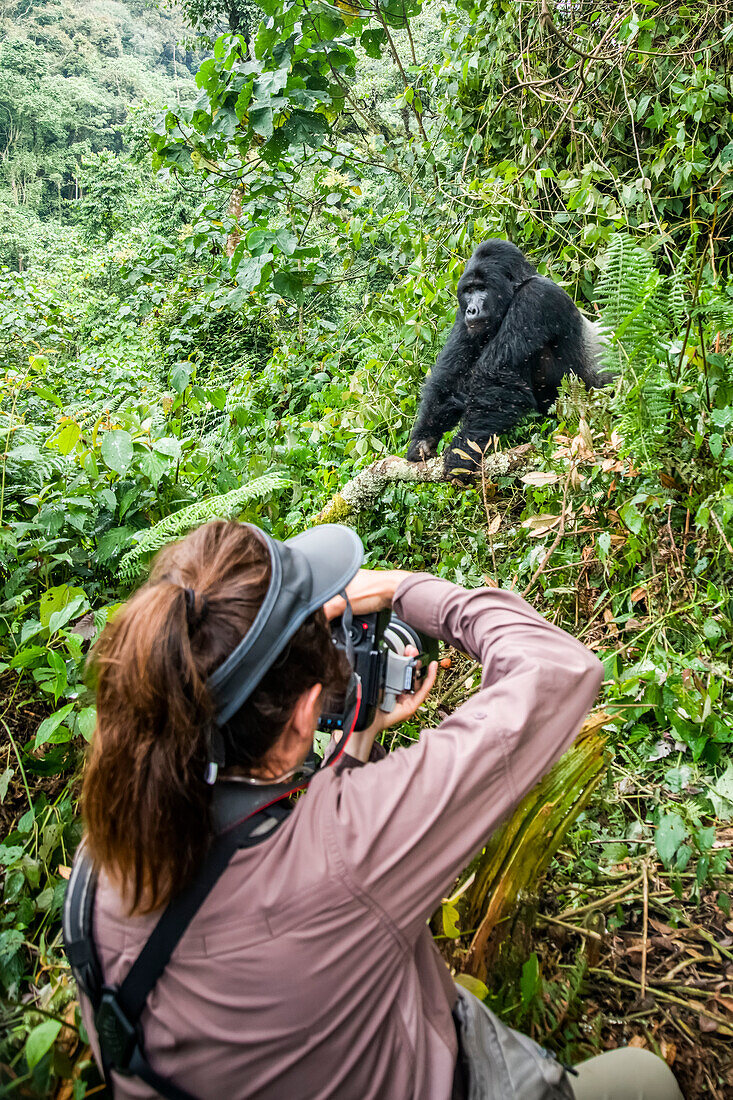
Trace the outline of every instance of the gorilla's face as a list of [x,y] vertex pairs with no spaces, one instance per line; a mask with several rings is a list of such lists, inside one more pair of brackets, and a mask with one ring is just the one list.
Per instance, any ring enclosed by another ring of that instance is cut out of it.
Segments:
[[478,260],[474,258],[468,264],[458,284],[457,293],[459,306],[468,334],[482,343],[495,336],[511,301],[513,290],[511,283],[494,264],[487,260]]
[[478,246],[466,267],[457,287],[459,307],[469,335],[484,344],[495,336],[509,307],[517,285],[536,272],[519,250],[509,242],[498,240],[489,240]]

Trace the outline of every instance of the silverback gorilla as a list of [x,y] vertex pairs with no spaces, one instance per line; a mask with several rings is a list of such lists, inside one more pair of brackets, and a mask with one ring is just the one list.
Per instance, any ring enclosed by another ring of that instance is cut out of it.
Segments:
[[550,279],[540,276],[518,248],[506,241],[494,239],[479,244],[464,270],[457,287],[458,309],[454,326],[422,390],[418,416],[411,434],[407,460],[417,461],[434,455],[442,435],[460,421],[460,428],[445,453],[445,473],[459,481],[463,471],[476,469],[480,458],[468,444],[469,439],[483,449],[492,435],[504,433],[533,409],[545,414],[556,399],[561,378],[571,371],[592,388],[609,383],[613,375],[597,371],[600,345],[593,324],[585,319],[566,293]]

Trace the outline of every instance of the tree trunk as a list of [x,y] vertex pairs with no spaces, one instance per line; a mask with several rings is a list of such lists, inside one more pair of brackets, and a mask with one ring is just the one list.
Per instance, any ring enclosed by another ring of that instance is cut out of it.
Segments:
[[536,894],[542,877],[562,842],[568,828],[586,805],[591,795],[606,773],[609,757],[602,727],[611,720],[608,714],[599,711],[586,720],[576,741],[550,771],[523,800],[508,820],[493,834],[484,850],[472,866],[473,881],[460,900],[461,926],[476,930],[461,966],[464,972],[483,980],[502,958],[502,949],[510,942],[522,900]]

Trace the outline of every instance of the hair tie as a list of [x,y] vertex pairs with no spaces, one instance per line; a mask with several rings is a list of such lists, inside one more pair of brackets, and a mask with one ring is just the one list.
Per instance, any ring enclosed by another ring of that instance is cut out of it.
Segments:
[[206,595],[200,596],[200,606],[197,612],[196,607],[196,592],[191,588],[185,588],[184,591],[186,610],[186,616],[189,632],[195,631],[201,623],[206,615],[208,610],[208,603]]

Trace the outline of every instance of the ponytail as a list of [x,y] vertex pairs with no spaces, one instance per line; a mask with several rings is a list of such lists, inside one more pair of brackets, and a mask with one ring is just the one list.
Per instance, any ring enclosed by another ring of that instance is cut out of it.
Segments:
[[[144,913],[160,908],[193,879],[212,837],[211,789],[204,779],[215,715],[206,681],[246,635],[270,585],[270,555],[256,528],[216,519],[162,550],[153,563],[150,578],[109,623],[91,653],[90,667],[97,689],[97,724],[84,779],[83,802],[89,854],[118,886],[131,912]],[[319,682],[330,690],[342,690],[348,676],[321,609],[305,621],[288,644],[286,656],[266,672],[256,690],[220,732],[229,767],[256,767],[281,735],[299,697]]]
[[106,627],[92,653],[90,663],[97,693],[97,726],[84,778],[83,807],[91,856],[120,880],[131,910],[143,912],[157,908],[190,881],[210,842],[212,830],[210,811],[211,789],[204,780],[214,710],[206,686],[207,677],[245,635],[268,587],[269,569],[266,548],[251,527],[218,521],[207,525],[165,550],[156,559],[149,582],[137,592]]
[[206,849],[211,831],[209,811],[210,791],[204,780],[211,709],[204,682],[192,653],[188,630],[185,589],[170,582],[141,589],[104,632],[93,657],[97,680],[98,725],[85,778],[83,800],[91,853],[95,859],[118,870],[131,886],[130,909],[155,909],[173,889],[172,875],[186,882]]
[[[269,553],[256,528],[232,522],[213,521],[159,552],[148,580],[109,623],[92,651],[90,665],[97,692],[97,724],[83,783],[83,807],[90,855],[119,887],[131,912],[144,913],[159,908],[192,880],[212,838],[211,789],[205,781],[214,713],[206,681],[246,635],[268,590],[270,575]],[[251,697],[221,730],[228,766],[255,767],[277,741],[300,695],[319,682],[330,690],[342,690],[346,680],[342,659],[333,644],[323,612],[319,610],[302,625],[288,644],[287,657],[267,672]]]

